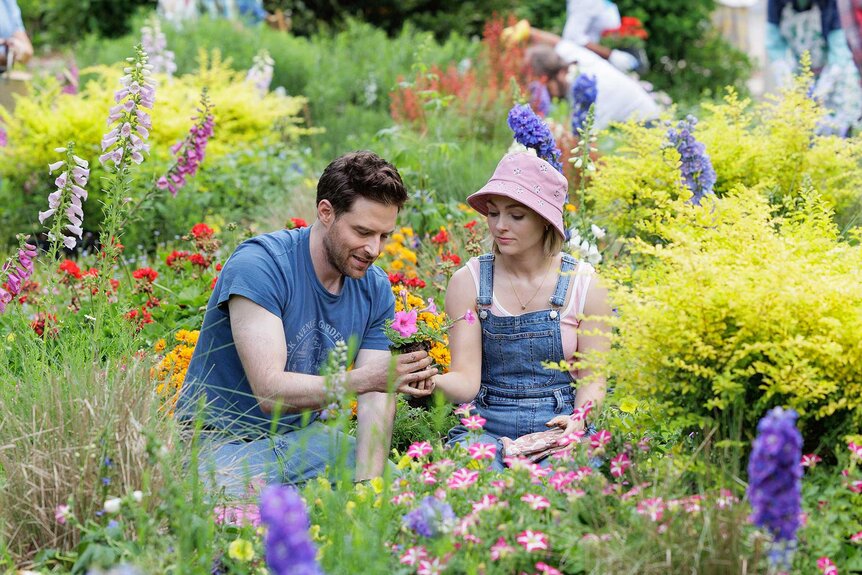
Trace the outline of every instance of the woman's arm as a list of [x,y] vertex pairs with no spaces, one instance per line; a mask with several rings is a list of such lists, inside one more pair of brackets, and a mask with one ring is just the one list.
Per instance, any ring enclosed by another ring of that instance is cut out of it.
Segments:
[[[447,373],[434,376],[433,380],[436,388],[441,390],[449,402],[462,403],[471,401],[478,393],[481,380],[482,348],[482,336],[480,320],[471,325],[464,321],[457,322],[449,332],[449,347],[451,355],[450,369]],[[476,289],[469,269],[465,266],[455,272],[448,285],[445,301],[445,311],[450,318],[458,318],[468,310],[476,310]]]
[[[605,319],[611,316],[612,312],[608,299],[608,290],[595,276],[590,283],[587,291],[584,312],[585,318],[581,321],[578,329],[577,350],[579,355],[583,355],[608,352],[611,344],[611,328]],[[580,369],[578,379],[593,380],[578,386],[575,403],[575,408],[581,407],[590,400],[596,408],[602,403],[606,392],[606,378],[602,376],[594,376],[592,369]]]

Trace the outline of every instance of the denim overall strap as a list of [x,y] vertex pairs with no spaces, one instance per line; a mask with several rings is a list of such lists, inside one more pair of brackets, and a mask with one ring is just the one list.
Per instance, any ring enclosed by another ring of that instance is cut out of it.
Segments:
[[549,301],[551,307],[559,308],[563,306],[565,302],[565,297],[572,278],[572,272],[574,271],[577,261],[571,255],[563,253],[562,257],[561,268],[555,290]]
[[491,306],[493,293],[493,270],[494,254],[489,253],[479,256],[479,292],[477,298],[477,306],[481,308],[486,308]]

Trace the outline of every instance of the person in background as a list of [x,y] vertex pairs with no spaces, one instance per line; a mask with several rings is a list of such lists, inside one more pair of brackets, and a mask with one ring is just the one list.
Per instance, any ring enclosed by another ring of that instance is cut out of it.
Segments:
[[591,50],[624,72],[635,70],[639,65],[637,58],[630,53],[620,50],[613,50],[599,43],[603,32],[619,28],[621,24],[621,19],[618,7],[609,0],[567,0],[567,16],[562,35],[562,39]]
[[837,4],[839,12],[842,29],[844,30],[849,48],[858,71],[862,74],[862,0],[837,0]]
[[13,61],[25,63],[33,56],[33,47],[24,27],[20,9],[16,0],[0,0],[0,67],[7,69],[9,62],[9,54],[12,53]]
[[862,94],[859,72],[855,67],[845,32],[842,28],[836,0],[767,0],[766,49],[771,77],[776,87],[781,88],[788,85],[797,71],[804,53],[810,54],[811,66],[816,78],[812,95],[820,101],[827,111],[818,129],[819,133],[847,136],[859,129],[862,112]]

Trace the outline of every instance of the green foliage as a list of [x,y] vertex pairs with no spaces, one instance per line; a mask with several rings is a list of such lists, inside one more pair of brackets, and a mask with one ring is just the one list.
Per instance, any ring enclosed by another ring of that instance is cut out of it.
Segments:
[[[104,172],[98,163],[108,110],[113,104],[113,94],[119,87],[120,69],[95,66],[87,71],[92,78],[78,95],[61,95],[55,82],[49,79],[31,95],[19,99],[13,116],[3,109],[0,113],[6,124],[10,145],[1,150],[3,187],[0,198],[9,207],[0,217],[0,223],[9,236],[19,232],[35,232],[37,210],[45,208],[47,195],[52,189],[52,179],[46,175],[46,166],[57,159],[56,146],[71,140],[77,140],[76,154],[89,161],[92,170],[89,201],[84,204],[86,230],[94,230],[100,220],[99,200],[104,196],[98,188]],[[193,122],[201,88],[207,86],[215,108],[215,135],[208,144],[205,165],[218,164],[223,157],[247,146],[265,146],[273,143],[294,141],[308,130],[299,126],[305,99],[270,93],[261,98],[241,73],[230,70],[217,53],[211,58],[203,51],[199,55],[200,68],[194,73],[170,80],[163,78],[157,91],[157,102],[152,114],[154,128],[150,134],[151,160],[133,184],[132,200],[138,200],[151,189],[156,178],[168,170],[173,161],[168,148],[186,136]]]
[[663,222],[654,222],[654,230],[666,243],[651,245],[636,238],[630,246],[641,265],[619,270],[614,296],[618,311],[616,344],[607,365],[620,393],[658,402],[658,412],[720,429],[719,439],[744,439],[752,436],[758,420],[768,408],[781,404],[797,410],[810,442],[825,441],[862,426],[862,357],[857,337],[862,329],[862,295],[860,271],[862,249],[840,240],[828,209],[813,189],[804,189],[798,205],[786,207],[784,217],[773,214],[764,197],[741,186],[725,197],[700,207],[685,205]]
[[130,19],[137,9],[154,5],[156,0],[127,0],[123,2],[112,0],[18,0],[25,26],[36,44],[56,44],[75,43],[82,35],[93,33],[108,37],[116,37],[127,33],[130,28]]

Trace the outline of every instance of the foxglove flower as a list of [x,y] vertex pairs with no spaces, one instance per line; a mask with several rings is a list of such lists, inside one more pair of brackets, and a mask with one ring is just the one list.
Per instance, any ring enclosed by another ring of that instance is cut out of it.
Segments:
[[209,100],[205,87],[201,97],[201,106],[198,110],[198,116],[194,117],[194,123],[185,139],[171,147],[171,151],[177,158],[176,162],[165,175],[158,179],[156,186],[160,189],[168,189],[175,198],[180,188],[186,184],[187,178],[194,176],[204,159],[207,143],[214,133],[214,117],[212,113],[212,105]]
[[670,128],[667,133],[668,145],[676,148],[680,155],[681,163],[680,170],[685,184],[692,192],[691,202],[696,205],[700,205],[700,201],[705,195],[713,193],[713,187],[716,181],[716,175],[709,156],[706,152],[705,145],[695,139],[692,133],[697,122],[697,118],[689,114],[685,120],[679,122],[676,128]]
[[261,97],[264,97],[268,91],[273,77],[274,65],[274,61],[267,50],[262,50],[254,57],[252,66],[249,70],[246,77],[246,81],[254,85]]
[[136,46],[136,57],[126,59],[129,64],[124,70],[125,74],[120,80],[121,88],[114,95],[116,105],[110,109],[107,125],[112,127],[104,136],[101,143],[103,153],[98,160],[107,171],[125,171],[130,161],[139,164],[143,162],[145,153],[149,153],[149,146],[146,141],[152,128],[151,119],[148,110],[152,110],[155,99],[155,87],[151,77],[152,67],[148,62],[148,55],[140,46]]
[[167,41],[165,36],[161,29],[158,18],[152,18],[149,24],[141,29],[142,37],[141,44],[144,51],[148,54],[153,73],[161,73],[170,77],[177,69],[175,62],[175,56],[173,52],[167,49]]
[[789,566],[790,558],[795,547],[796,533],[801,524],[801,517],[802,437],[795,425],[798,413],[778,407],[771,410],[760,420],[748,465],[749,482],[748,495],[753,510],[752,523],[771,532],[775,542],[769,558],[774,566]]
[[48,165],[50,173],[61,172],[55,180],[56,189],[48,197],[48,210],[38,212],[38,218],[40,223],[44,224],[46,220],[53,218],[53,224],[48,234],[49,241],[61,241],[66,249],[73,249],[77,243],[75,236],[80,240],[83,232],[82,226],[83,214],[82,203],[87,200],[88,194],[85,188],[89,178],[88,162],[74,154],[74,146],[71,142],[66,148],[56,148],[56,152],[65,154],[65,159]]
[[556,169],[562,173],[562,165],[559,160],[561,153],[549,128],[533,111],[529,105],[515,105],[510,111],[508,117],[508,125],[513,130],[515,140],[522,145],[535,150],[538,157],[548,162]]
[[295,488],[281,485],[266,487],[261,496],[260,515],[267,528],[265,540],[265,553],[267,566],[276,575],[322,575],[323,573],[316,560],[316,549],[308,534],[309,522],[304,502]]
[[34,272],[34,260],[38,254],[37,247],[26,242],[22,242],[17,254],[17,258],[6,261],[0,269],[0,313],[5,312],[6,306],[15,296],[19,294]]
[[427,496],[422,500],[417,508],[404,515],[403,520],[405,526],[420,535],[431,538],[452,530],[456,522],[457,517],[450,505],[431,496]]
[[587,117],[590,107],[595,104],[597,97],[597,85],[595,76],[581,73],[576,79],[572,87],[573,104],[572,127],[572,132],[577,135],[583,127]]

